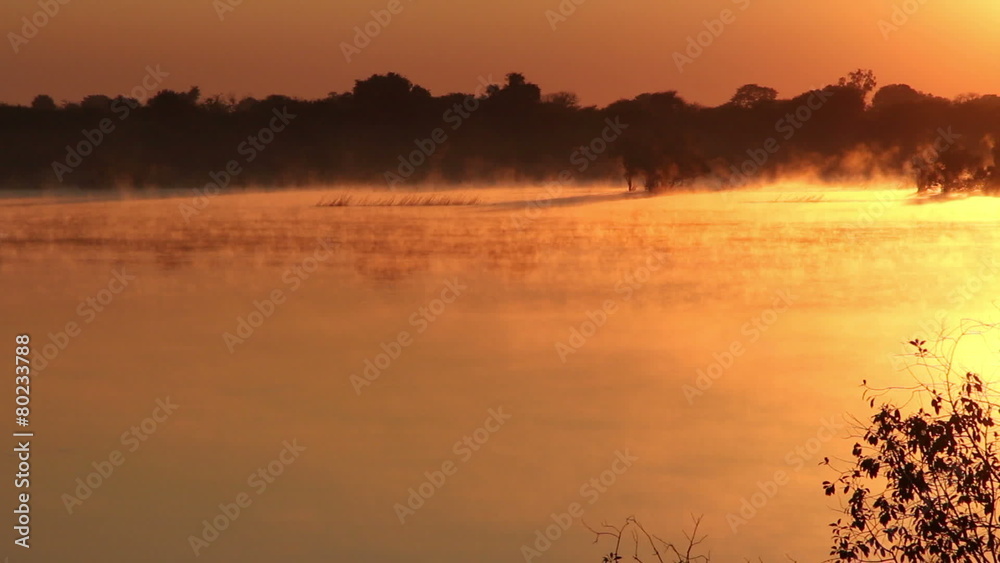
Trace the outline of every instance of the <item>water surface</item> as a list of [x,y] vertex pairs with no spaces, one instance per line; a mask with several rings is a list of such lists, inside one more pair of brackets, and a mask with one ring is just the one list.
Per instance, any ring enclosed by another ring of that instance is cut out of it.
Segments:
[[[217,196],[186,222],[179,206],[193,204],[191,196],[83,201],[57,197],[0,200],[0,325],[7,336],[29,331],[37,351],[54,339],[66,345],[33,377],[33,550],[10,560],[178,561],[196,558],[189,540],[243,492],[252,501],[197,557],[209,561],[521,561],[523,548],[575,502],[584,512],[536,561],[597,561],[611,546],[595,546],[587,529],[634,515],[659,536],[679,539],[692,514],[700,516],[714,558],[824,559],[836,502],[823,496],[820,484],[832,472],[816,464],[825,456],[848,456],[852,440],[835,424],[845,412],[865,414],[859,383],[909,383],[893,359],[905,341],[936,325],[939,310],[951,327],[965,318],[995,321],[1000,203],[982,198],[920,205],[901,190],[816,190],[800,185],[754,191],[629,198],[613,188],[567,189],[554,200],[541,189],[489,189],[459,194],[481,199],[475,206],[318,208],[313,204],[336,189]],[[65,498],[117,449],[125,461],[69,514]],[[247,479],[295,440],[305,449],[259,493]],[[168,398],[180,406],[132,451],[122,437]],[[448,462],[451,476],[401,524],[397,506]],[[781,470],[788,479],[734,534],[731,517]],[[358,388],[367,365],[404,332],[408,343],[379,375]],[[107,292],[116,273],[134,277],[119,294]],[[990,377],[996,360],[985,353],[972,357]],[[234,345],[242,319],[260,325]],[[81,328],[67,343],[59,333],[72,321]],[[491,409],[510,415],[501,425],[487,422]],[[700,371],[719,376],[700,386]],[[282,303],[265,304],[279,290]]]

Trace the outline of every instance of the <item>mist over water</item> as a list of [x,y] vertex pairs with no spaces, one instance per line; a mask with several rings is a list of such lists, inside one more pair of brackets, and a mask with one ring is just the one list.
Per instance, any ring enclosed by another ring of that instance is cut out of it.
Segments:
[[[574,502],[588,525],[617,524],[631,514],[664,539],[680,539],[693,514],[701,516],[714,559],[819,560],[828,554],[828,523],[837,517],[819,483],[833,475],[818,461],[848,454],[853,441],[839,425],[845,413],[867,416],[858,384],[909,384],[898,360],[901,344],[938,326],[955,327],[965,319],[996,321],[1000,201],[990,198],[923,201],[889,186],[849,190],[789,184],[736,192],[629,197],[616,188],[567,189],[555,200],[539,187],[441,191],[441,197],[476,199],[475,205],[315,207],[323,197],[387,198],[385,193],[331,189],[220,195],[186,219],[180,209],[190,196],[74,202],[61,198],[0,199],[0,326],[6,334],[31,333],[36,353],[51,341],[59,349],[34,379],[37,497],[34,508],[38,560],[173,561],[194,556],[188,539],[243,492],[253,500],[200,555],[213,562],[329,560],[514,562]],[[576,518],[535,562],[596,561],[604,551]],[[126,460],[69,514],[64,498],[117,449]],[[179,407],[133,450],[122,437],[168,397]],[[260,492],[247,478],[274,460],[293,439],[306,449]],[[448,462],[446,481],[401,523],[397,508]],[[987,377],[995,377],[995,358],[981,345],[967,357]],[[748,518],[739,512],[759,491],[769,498]],[[134,276],[121,292],[103,293],[117,274]],[[78,336],[61,337],[70,321],[79,325]],[[746,520],[733,533],[731,514]],[[498,409],[510,418],[488,423]]]

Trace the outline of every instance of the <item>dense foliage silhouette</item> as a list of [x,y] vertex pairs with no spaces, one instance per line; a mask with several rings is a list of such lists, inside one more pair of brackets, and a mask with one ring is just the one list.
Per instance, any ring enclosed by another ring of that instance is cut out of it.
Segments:
[[1000,500],[1000,460],[997,453],[1000,437],[996,428],[997,397],[995,389],[977,373],[964,369],[955,359],[959,340],[966,338],[981,338],[997,326],[974,323],[957,339],[942,339],[937,350],[931,350],[924,340],[913,340],[915,368],[924,368],[915,387],[881,390],[872,389],[865,384],[870,406],[876,411],[867,422],[858,424],[859,441],[854,445],[848,467],[839,469],[839,477],[823,484],[826,494],[841,498],[843,517],[832,524],[833,540],[830,555],[838,561],[953,562],[996,562],[1000,554],[996,508]]
[[202,96],[197,87],[183,93],[164,89],[145,101],[93,94],[76,103],[56,104],[50,96],[40,94],[29,107],[0,105],[0,186],[10,188],[75,187],[83,188],[232,186],[325,183],[373,183],[394,186],[426,183],[587,182],[625,182],[632,188],[665,189],[676,186],[732,187],[806,174],[823,181],[851,182],[887,178],[908,178],[919,191],[1000,191],[1000,145],[1000,97],[967,95],[951,101],[897,83],[877,89],[873,72],[859,70],[820,90],[811,90],[789,99],[778,99],[776,90],[751,83],[739,88],[729,102],[712,108],[688,102],[673,92],[647,93],[603,107],[581,107],[575,94],[546,94],[520,74],[510,73],[503,84],[486,84],[477,92],[436,96],[398,74],[377,75],[357,81],[352,91],[310,101],[275,95],[260,100]]

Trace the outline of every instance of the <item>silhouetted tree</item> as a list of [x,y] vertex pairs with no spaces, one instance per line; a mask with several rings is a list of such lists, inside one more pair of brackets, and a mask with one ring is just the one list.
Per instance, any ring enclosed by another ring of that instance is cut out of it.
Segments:
[[871,70],[859,69],[849,73],[846,77],[840,78],[838,85],[851,87],[859,90],[866,95],[874,90],[878,84],[874,72]]
[[236,104],[234,110],[237,112],[248,112],[254,109],[260,102],[255,98],[251,96],[247,96],[239,100]]
[[774,88],[764,87],[754,84],[747,84],[739,88],[729,102],[737,107],[746,108],[752,108],[761,103],[773,101],[777,98],[777,92]]
[[57,108],[55,101],[49,95],[38,95],[33,100],[31,104],[32,109],[47,111],[55,111]]
[[83,109],[92,110],[102,112],[106,112],[110,111],[112,99],[105,95],[87,95],[80,103],[80,107]]
[[902,84],[892,84],[879,89],[873,97],[872,102],[873,109],[883,109],[900,104],[911,104],[918,103],[925,100],[928,96],[914,89],[908,85]]
[[543,102],[548,103],[569,109],[579,109],[579,98],[576,94],[568,92],[556,92],[558,93],[549,94],[543,97]]
[[157,112],[172,112],[195,109],[197,104],[197,100],[200,94],[196,86],[186,93],[182,93],[171,90],[161,90],[147,101],[147,106],[151,109]]
[[188,103],[193,106],[198,104],[201,96],[200,88],[194,85],[190,90],[182,95],[183,99],[184,97]]
[[516,106],[520,106],[537,103],[541,101],[541,90],[537,85],[527,82],[525,76],[519,73],[511,73],[506,76],[507,84],[495,92],[494,98],[506,103]]
[[426,98],[430,96],[429,92],[424,88],[414,85],[411,81],[396,73],[391,73],[384,75],[374,75],[367,79],[357,81],[352,93],[356,102],[368,105],[384,105],[399,104],[408,105],[414,98]]
[[954,100],[955,104],[961,104],[978,101],[983,97],[978,94],[973,93],[963,93],[956,96]]

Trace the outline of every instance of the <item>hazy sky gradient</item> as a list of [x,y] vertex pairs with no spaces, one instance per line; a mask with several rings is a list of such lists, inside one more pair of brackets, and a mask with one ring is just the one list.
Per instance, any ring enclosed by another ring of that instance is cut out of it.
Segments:
[[[885,38],[878,27],[903,0],[843,0],[832,3],[795,0],[751,0],[744,11],[735,0],[587,0],[553,32],[544,12],[558,9],[560,0],[402,0],[405,9],[349,64],[339,47],[371,18],[369,11],[384,9],[389,0],[298,1],[244,0],[221,22],[211,0],[174,0],[156,3],[127,0],[71,1],[15,55],[7,33],[21,33],[21,18],[39,11],[37,0],[4,0],[0,6],[0,102],[27,104],[39,92],[71,101],[96,92],[112,95],[129,92],[143,78],[145,65],[158,65],[171,74],[161,86],[181,91],[198,84],[204,94],[266,95],[276,93],[309,98],[350,90],[355,79],[397,70],[437,94],[474,91],[481,75],[500,81],[506,72],[523,72],[546,92],[573,91],[587,104],[602,104],[648,91],[677,90],[690,101],[713,105],[726,101],[739,85],[752,82],[774,87],[785,97],[829,83],[858,66],[875,69],[881,86],[899,81],[948,98],[965,92],[1000,93],[1000,3],[995,0],[925,0],[909,21]],[[671,55],[686,48],[687,38],[704,30],[703,20],[716,18],[728,7],[737,19],[681,74]]]

